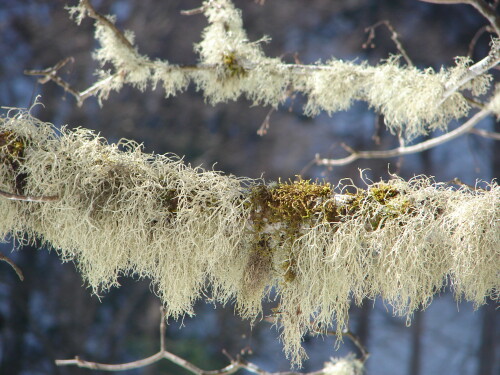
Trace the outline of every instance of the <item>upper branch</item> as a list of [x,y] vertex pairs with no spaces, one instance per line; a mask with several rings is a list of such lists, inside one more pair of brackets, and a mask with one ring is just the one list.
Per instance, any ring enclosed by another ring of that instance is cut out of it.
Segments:
[[91,4],[89,0],[80,0],[81,5],[85,7],[88,15],[113,32],[115,36],[125,47],[133,50],[134,48],[130,42],[119,29],[116,28],[113,22],[111,22],[108,18],[97,12]]
[[324,65],[285,64],[279,59],[266,57],[259,44],[263,41],[249,42],[242,25],[241,14],[229,0],[208,0],[195,13],[204,12],[210,22],[203,34],[203,39],[194,47],[200,56],[200,63],[181,67],[164,61],[152,61],[147,57],[139,54],[129,38],[115,26],[111,19],[99,14],[90,4],[88,0],[82,0],[78,9],[80,16],[87,15],[96,20],[96,37],[101,45],[96,51],[95,56],[102,65],[107,64],[114,66],[114,72],[98,71],[99,81],[84,91],[75,90],[57,75],[57,69],[29,72],[55,82],[77,98],[79,105],[89,96],[96,96],[100,101],[107,98],[111,91],[120,89],[125,84],[130,84],[142,89],[150,85],[162,84],[168,97],[186,89],[191,81],[204,92],[209,102],[214,103],[232,100],[242,95],[257,103],[278,107],[292,91],[303,93],[308,98],[303,112],[308,115],[315,115],[320,111],[334,112],[347,109],[357,100],[365,101],[378,112],[382,113],[390,130],[409,138],[440,128],[445,128],[450,120],[466,116],[470,107],[468,102],[459,92],[463,89],[470,88],[475,96],[486,93],[490,85],[490,77],[485,73],[499,63],[498,43],[494,43],[490,56],[471,66],[465,61],[457,60],[457,66],[437,72],[421,70],[411,66],[401,67],[396,58],[377,66],[342,61],[333,59]]

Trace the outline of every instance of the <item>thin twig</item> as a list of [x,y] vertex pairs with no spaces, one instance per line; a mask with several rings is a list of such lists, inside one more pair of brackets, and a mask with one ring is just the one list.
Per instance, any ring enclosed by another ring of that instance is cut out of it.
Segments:
[[477,30],[470,42],[469,45],[467,56],[471,58],[473,57],[473,53],[478,40],[484,33],[489,32],[494,32],[494,31],[490,25],[486,25]]
[[25,75],[36,76],[43,76],[38,79],[38,83],[43,84],[52,81],[61,87],[67,92],[76,97],[80,106],[80,98],[79,100],[80,94],[69,83],[64,80],[57,74],[59,70],[69,62],[74,62],[74,57],[69,57],[58,62],[55,66],[46,69],[40,70],[25,70],[24,73]]
[[[32,76],[43,76],[38,81],[39,83],[44,84],[50,81],[55,83],[62,88],[68,93],[75,97],[78,106],[81,106],[86,99],[94,95],[105,86],[109,85],[110,82],[117,78],[121,76],[121,73],[117,73],[97,82],[90,87],[85,90],[80,92],[74,88],[67,82],[59,76],[57,74],[57,69],[56,69],[59,63],[57,65],[51,68],[46,69],[42,70],[25,70],[24,74]],[[62,61],[69,60],[67,59]]]
[[483,0],[421,0],[419,1],[438,4],[457,4],[461,3],[464,4],[468,4],[472,6],[482,14],[489,22],[494,29],[496,33],[500,36],[500,20],[495,11],[495,4],[490,4]]
[[363,344],[362,343],[359,337],[354,334],[350,331],[342,332],[345,336],[349,337],[354,344],[360,351],[362,356],[360,360],[365,363],[368,358],[369,358],[370,354]]
[[464,99],[468,102],[468,104],[475,108],[480,109],[484,109],[485,105],[485,104],[481,102],[466,95],[463,95]]
[[24,281],[24,276],[21,269],[9,258],[6,256],[2,254],[0,254],[0,261],[3,261],[9,264],[14,270],[21,281]]
[[151,365],[158,362],[164,358],[192,373],[198,375],[214,375],[231,374],[244,367],[237,363],[233,363],[219,370],[211,370],[207,371],[199,368],[188,361],[165,350],[163,350],[149,357],[139,360],[131,362],[118,364],[107,364],[88,361],[82,359],[77,356],[73,359],[63,360],[56,360],[55,363],[58,366],[76,366],[80,368],[86,368],[95,370],[112,371],[122,371],[136,369]]
[[10,200],[20,201],[33,202],[51,202],[60,200],[59,196],[53,195],[55,196],[39,196],[23,195],[10,193],[2,190],[0,190],[0,196]]
[[74,58],[72,57],[68,57],[60,61],[55,65],[52,67],[47,68],[43,70],[26,70],[25,69],[24,74],[29,75],[40,75],[45,77],[38,80],[39,83],[43,84],[47,82],[53,78],[50,78],[56,76],[58,71],[63,67],[70,62],[74,64]]
[[404,146],[389,150],[356,151],[349,146],[344,144],[342,146],[352,154],[344,158],[334,159],[320,158],[319,154],[316,155],[315,160],[317,165],[330,166],[340,166],[349,164],[359,159],[375,159],[396,157],[421,152],[442,144],[470,131],[479,121],[491,114],[491,109],[483,109],[477,113],[462,125],[456,129],[438,137],[410,146]]
[[382,20],[369,27],[365,28],[365,32],[369,34],[366,42],[361,46],[365,49],[369,47],[374,48],[373,40],[375,39],[375,29],[384,24],[391,33],[391,38],[395,44],[396,47],[403,57],[408,65],[409,66],[414,66],[414,65],[402,44],[399,39],[399,35],[391,24],[388,20]]
[[130,42],[125,36],[108,18],[97,12],[91,4],[89,0],[81,0],[81,4],[86,8],[89,16],[107,27],[112,30],[115,35],[121,42],[125,46],[131,50],[135,51],[133,46]]
[[166,335],[166,324],[165,320],[166,312],[164,306],[162,305],[160,309],[160,352],[164,352],[166,349],[166,345],[165,341]]
[[[344,336],[348,337],[358,349],[360,352],[362,356],[359,360],[364,363],[369,358],[370,354],[363,344],[362,343],[358,336],[357,336],[352,332],[349,330],[345,330],[341,332],[342,336]],[[327,331],[326,334],[329,335],[334,336],[338,336],[338,333],[335,331]],[[322,333],[320,332],[318,331],[318,333]]]
[[[311,331],[320,334],[324,334],[332,336],[338,336],[340,335],[348,337],[359,350],[362,356],[359,360],[364,363],[370,355],[368,351],[362,343],[360,339],[352,331],[345,329],[340,332],[335,331],[331,330],[324,332],[319,329],[315,322],[311,322],[311,327],[312,325]],[[271,323],[276,323],[277,317],[273,315],[264,318],[264,321]]]
[[207,8],[207,5],[209,4],[206,4],[202,6],[194,9],[186,10],[181,10],[180,13],[181,15],[190,16],[204,13]]
[[452,184],[466,187],[471,190],[477,190],[477,188],[468,184],[465,183],[458,178],[455,177],[455,178],[449,181],[448,180],[448,184]]
[[488,131],[483,129],[479,129],[473,128],[469,130],[470,133],[481,136],[485,138],[487,138],[500,141],[500,133]]
[[275,108],[271,108],[268,112],[263,122],[257,131],[257,133],[259,136],[263,136],[268,133],[267,132],[270,126],[270,118],[272,114],[275,110]]
[[[214,370],[203,370],[190,362],[170,352],[165,349],[165,309],[161,306],[160,329],[160,351],[149,357],[139,360],[131,362],[118,364],[106,364],[83,360],[77,355],[74,359],[60,360],[55,361],[56,366],[75,366],[94,370],[109,371],[115,372],[142,368],[160,361],[160,360],[165,359],[196,375],[230,375],[241,369],[245,369],[250,372],[259,375],[320,375],[325,374],[323,370],[306,373],[301,373],[292,371],[271,373],[266,371],[254,364],[245,360],[238,356],[234,359],[223,349],[223,353],[229,358],[230,364],[220,369]],[[352,339],[356,346],[360,344],[356,337],[350,333],[345,334]],[[363,355],[366,359],[368,355],[365,350],[360,348]]]

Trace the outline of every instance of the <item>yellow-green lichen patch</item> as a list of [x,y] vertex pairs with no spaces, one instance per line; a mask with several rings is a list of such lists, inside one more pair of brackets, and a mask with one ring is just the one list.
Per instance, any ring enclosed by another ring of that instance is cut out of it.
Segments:
[[23,137],[19,136],[15,132],[7,130],[0,132],[0,164],[8,166],[9,171],[12,175],[15,191],[22,194],[25,183],[25,179],[26,177],[24,173],[18,173],[23,159],[24,159],[25,149],[28,141]]
[[300,179],[296,181],[280,182],[267,186],[262,185],[253,188],[250,201],[252,205],[252,220],[258,229],[267,224],[280,223],[285,225],[290,231],[298,231],[303,224],[316,221],[321,222],[331,222],[338,221],[339,217],[335,203],[332,196],[333,190],[329,183],[317,183]]
[[379,183],[374,186],[370,188],[368,196],[372,197],[381,204],[386,204],[392,199],[398,196],[401,193],[397,189],[390,185],[383,183]]
[[227,53],[223,55],[223,63],[230,77],[238,77],[238,78],[246,76],[247,72],[244,67],[240,64],[236,56],[232,51],[231,53]]
[[383,182],[373,184],[368,190],[360,190],[356,193],[352,195],[351,201],[339,210],[343,215],[343,221],[349,220],[350,217],[362,215],[366,218],[373,230],[375,230],[384,225],[385,221],[389,219],[396,219],[410,213],[414,210],[414,206],[408,199],[404,193],[394,186]]
[[11,131],[2,131],[0,134],[0,148],[1,152],[0,157],[2,158],[7,157],[13,159],[17,159],[23,156],[24,150],[26,146],[26,141],[24,138],[17,135]]
[[273,244],[269,251],[271,256],[277,247],[286,255],[282,255],[277,267],[282,279],[286,283],[292,282],[297,278],[296,251],[293,244],[305,230],[321,223],[331,223],[338,222],[340,218],[333,196],[333,187],[328,183],[320,183],[307,180],[299,179],[295,181],[273,183],[269,185],[260,185],[252,188],[249,201],[251,206],[250,217],[253,227],[253,232],[257,242],[261,237],[263,232],[269,232],[269,242]]

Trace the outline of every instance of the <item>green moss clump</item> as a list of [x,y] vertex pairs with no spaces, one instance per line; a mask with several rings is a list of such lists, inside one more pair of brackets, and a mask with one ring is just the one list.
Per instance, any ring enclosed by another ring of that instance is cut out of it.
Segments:
[[333,192],[332,186],[328,183],[317,183],[306,180],[300,179],[296,181],[282,182],[268,186],[260,185],[252,189],[250,200],[252,206],[251,219],[259,230],[266,224],[281,223],[286,225],[289,230],[298,231],[304,223],[314,221],[333,222],[337,222],[340,218],[335,202],[331,200]]
[[373,197],[376,201],[380,203],[385,205],[400,194],[400,192],[392,186],[382,183],[381,183],[369,189],[369,196]]
[[[280,182],[272,184],[252,187],[249,203],[251,205],[250,216],[254,229],[255,242],[259,243],[263,231],[272,226],[278,225],[271,230],[274,243],[289,249],[288,259],[281,265],[283,280],[287,283],[294,281],[297,275],[296,268],[296,255],[292,252],[293,243],[304,229],[319,223],[330,223],[339,222],[341,217],[333,199],[333,187],[328,183],[319,183],[300,179],[296,181]],[[268,247],[267,253],[260,256],[272,255],[272,248]]]
[[12,159],[22,158],[24,154],[24,150],[26,146],[26,140],[18,135],[11,131],[4,131],[0,133],[0,148],[1,152],[0,156],[2,159],[5,157]]
[[382,182],[373,185],[366,191],[362,190],[352,195],[353,199],[345,206],[340,209],[343,215],[343,220],[348,220],[350,216],[357,216],[359,212],[368,219],[373,231],[383,227],[386,220],[391,219],[396,219],[416,210],[414,206],[398,189],[391,185]]
[[15,183],[14,186],[16,193],[22,194],[25,184],[26,175],[23,173],[18,173],[25,155],[25,150],[28,140],[12,131],[2,131],[0,134],[0,163],[7,166],[12,174]]
[[235,77],[239,78],[243,77],[247,75],[247,72],[244,67],[243,67],[239,64],[238,60],[233,52],[222,55],[224,56],[223,57],[223,63],[228,72],[230,77]]

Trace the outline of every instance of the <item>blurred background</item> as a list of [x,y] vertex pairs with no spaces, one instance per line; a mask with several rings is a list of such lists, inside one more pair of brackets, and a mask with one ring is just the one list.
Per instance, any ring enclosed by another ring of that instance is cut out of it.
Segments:
[[[77,1],[41,0],[1,0],[0,5],[0,106],[29,108],[37,94],[44,105],[34,108],[33,115],[60,126],[66,124],[94,129],[111,142],[127,137],[143,143],[147,152],[163,153],[172,152],[185,157],[186,163],[217,169],[229,174],[271,180],[301,177],[325,179],[333,184],[344,178],[351,178],[362,188],[358,170],[365,169],[365,176],[376,182],[394,172],[407,179],[423,173],[444,182],[457,178],[473,186],[477,178],[488,181],[500,175],[499,143],[472,133],[428,151],[398,159],[362,160],[347,166],[330,169],[313,165],[315,153],[327,158],[347,156],[340,143],[344,142],[358,150],[389,149],[398,145],[397,138],[380,125],[384,120],[362,103],[355,104],[349,111],[310,118],[302,114],[304,98],[296,96],[270,115],[267,135],[257,135],[271,108],[254,107],[244,99],[210,107],[193,87],[175,97],[166,99],[161,89],[141,91],[128,87],[110,96],[101,109],[93,97],[78,108],[74,99],[53,83],[39,85],[34,77],[23,75],[24,69],[44,69],[71,55],[75,60],[60,72],[75,87],[82,91],[94,82],[91,52],[95,46],[92,20],[86,19],[79,28],[70,20],[64,6]],[[56,252],[29,247],[13,252],[13,243],[0,244],[0,251],[14,260],[27,277],[22,283],[6,263],[0,263],[0,375],[68,374],[98,374],[102,372],[68,367],[55,367],[54,360],[78,357],[107,364],[132,361],[154,354],[159,348],[160,301],[151,292],[148,280],[122,279],[122,286],[99,298],[91,295],[72,263],[61,264]],[[288,62],[312,63],[332,57],[348,60],[368,60],[372,65],[398,52],[387,28],[380,26],[370,48],[362,48],[368,37],[365,28],[387,19],[399,34],[400,40],[415,65],[422,68],[453,65],[454,57],[470,55],[475,62],[486,56],[491,35],[480,32],[487,22],[469,5],[435,5],[412,0],[297,0],[275,1],[234,0],[241,9],[250,41],[269,35],[273,40],[263,47],[269,56],[279,56]],[[491,375],[500,373],[500,318],[493,301],[475,311],[470,303],[456,302],[447,289],[424,312],[416,312],[409,328],[404,319],[393,317],[391,307],[378,300],[352,307],[350,327],[372,354],[367,363],[367,375],[426,374]],[[234,316],[234,306],[213,306],[200,301],[195,309],[197,317],[168,322],[166,348],[204,369],[218,369],[228,364],[223,349],[233,356],[240,353],[269,372],[289,370],[276,330],[263,320],[253,327]],[[180,10],[199,7],[201,0],[101,0],[92,2],[100,13],[116,15],[118,28],[134,30],[140,53],[180,64],[194,64],[198,59],[192,50],[207,22],[202,15],[182,16]],[[304,337],[304,346],[310,358],[304,365],[303,371],[319,370],[327,359],[358,351],[347,338],[336,352],[333,338]],[[187,374],[183,370],[164,362],[124,374]],[[499,132],[499,123],[488,117],[477,128]]]

